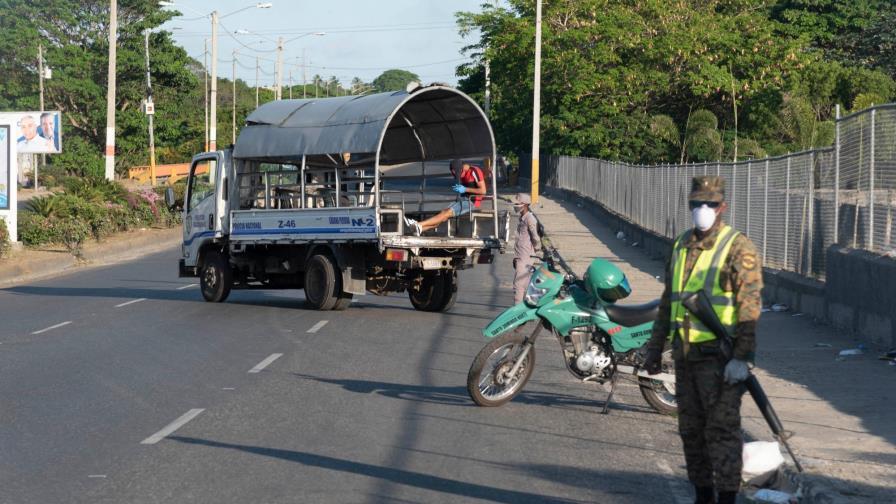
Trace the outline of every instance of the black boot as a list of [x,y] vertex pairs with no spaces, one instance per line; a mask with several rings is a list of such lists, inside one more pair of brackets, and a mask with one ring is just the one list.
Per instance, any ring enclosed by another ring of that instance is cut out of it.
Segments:
[[717,501],[715,501],[714,491],[713,487],[699,487],[695,486],[695,491],[696,495],[695,504],[713,504]]
[[719,493],[718,500],[718,504],[735,504],[737,499],[738,491],[723,491]]

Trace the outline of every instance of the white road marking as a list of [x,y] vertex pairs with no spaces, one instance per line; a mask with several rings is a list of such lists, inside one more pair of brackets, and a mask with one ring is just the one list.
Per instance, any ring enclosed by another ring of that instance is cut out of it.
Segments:
[[155,444],[174,432],[204,411],[205,410],[196,408],[190,410],[179,418],[175,420],[159,431],[139,443],[141,444]]
[[254,367],[247,372],[250,373],[258,373],[264,369],[273,362],[279,358],[284,354],[280,353],[274,353],[269,356],[260,362]]
[[145,298],[139,298],[133,300],[116,305],[114,306],[117,308],[125,306],[144,301],[147,299]]
[[88,478],[105,478],[108,476],[104,474],[91,474],[93,475],[88,475]]
[[318,331],[328,323],[328,320],[322,320],[316,324],[307,331],[307,333],[315,333]]
[[67,321],[51,326],[47,327],[43,329],[32,332],[31,334],[34,335],[40,334],[49,331],[72,323],[72,321]]
[[222,389],[222,390],[231,391],[235,390],[235,388],[231,387],[225,387],[223,388]]
[[176,290],[184,290],[188,288],[194,287],[198,285],[198,284],[193,283],[195,284],[188,284],[177,288]]

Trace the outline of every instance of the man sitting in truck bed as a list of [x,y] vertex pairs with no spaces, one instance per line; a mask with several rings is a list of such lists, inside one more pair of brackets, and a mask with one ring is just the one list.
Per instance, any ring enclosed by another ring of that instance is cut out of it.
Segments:
[[[405,219],[407,226],[413,229],[417,236],[431,229],[435,228],[452,217],[464,215],[471,212],[472,208],[480,208],[482,196],[487,194],[487,189],[484,172],[481,168],[458,159],[453,159],[449,166],[452,176],[458,178],[460,183],[456,184],[451,188],[461,196],[457,201],[434,216],[420,222],[409,218]],[[471,198],[464,197],[465,194],[475,195]],[[460,177],[456,174],[460,167]]]

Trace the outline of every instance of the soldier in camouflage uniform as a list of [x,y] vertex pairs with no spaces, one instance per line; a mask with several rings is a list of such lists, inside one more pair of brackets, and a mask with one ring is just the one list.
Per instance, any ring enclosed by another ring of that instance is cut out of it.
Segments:
[[[721,177],[704,176],[693,179],[689,202],[696,226],[678,237],[666,270],[665,287],[647,353],[645,368],[651,373],[660,372],[662,349],[669,340],[675,365],[679,424],[689,479],[695,486],[697,503],[734,503],[740,486],[742,463],[742,447],[740,407],[748,371],[747,362],[753,361],[756,326],[761,310],[762,268],[755,246],[748,237],[735,231],[720,220],[727,207],[724,197],[724,181]],[[682,292],[694,292],[702,288],[710,295],[716,312],[735,336],[732,359],[726,363],[720,353],[719,340],[685,312],[679,301]]]

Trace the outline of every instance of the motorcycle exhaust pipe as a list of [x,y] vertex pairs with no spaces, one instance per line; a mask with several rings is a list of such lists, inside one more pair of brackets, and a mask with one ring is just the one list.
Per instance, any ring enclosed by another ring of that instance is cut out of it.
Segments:
[[675,375],[668,373],[660,373],[653,375],[648,374],[646,370],[641,369],[636,372],[634,367],[625,365],[621,365],[617,366],[617,372],[646,378],[674,384],[675,382]]

